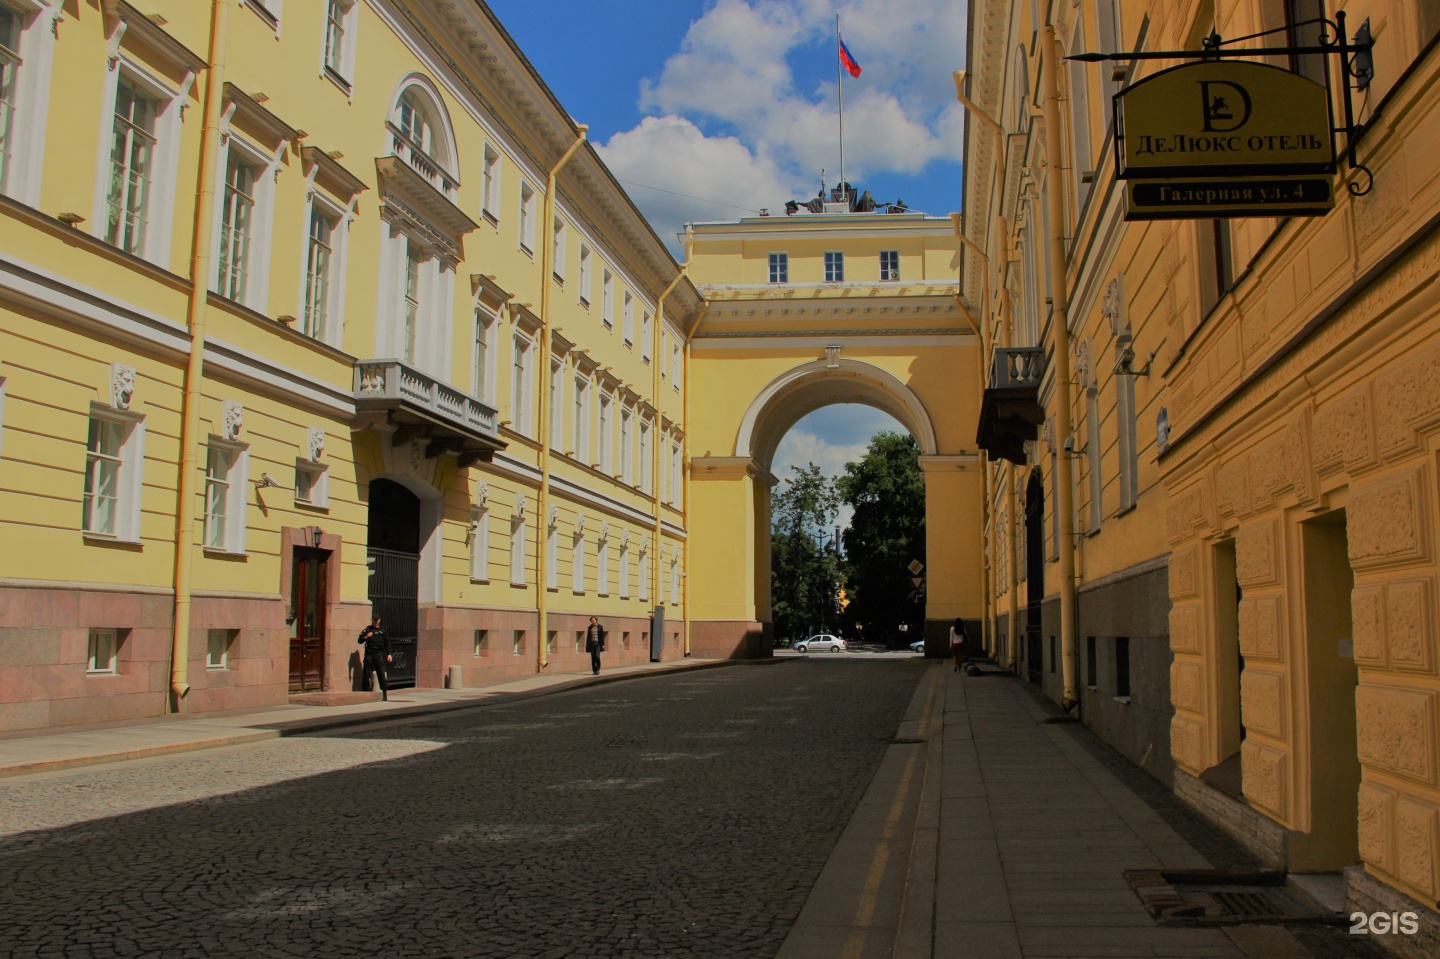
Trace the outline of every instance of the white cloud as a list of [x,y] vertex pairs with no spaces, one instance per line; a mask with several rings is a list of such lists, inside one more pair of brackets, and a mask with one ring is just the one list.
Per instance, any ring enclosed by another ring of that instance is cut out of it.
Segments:
[[[685,222],[737,218],[765,207],[779,207],[800,188],[799,183],[770,159],[757,154],[735,137],[707,137],[693,122],[678,116],[647,117],[634,129],[616,134],[597,150],[618,179],[629,182],[626,188],[666,242],[671,242]],[[641,183],[656,190],[634,186]]]

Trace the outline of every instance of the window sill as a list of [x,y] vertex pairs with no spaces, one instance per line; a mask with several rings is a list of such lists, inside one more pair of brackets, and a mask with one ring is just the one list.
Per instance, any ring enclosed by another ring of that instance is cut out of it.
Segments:
[[352,83],[332,68],[327,65],[324,69],[323,75],[339,89],[348,99],[352,98],[353,92]]
[[523,243],[519,244],[519,251],[531,259],[534,259],[534,251]]
[[241,550],[232,550],[207,546],[203,548],[203,553],[207,556],[213,558],[221,558],[244,559],[248,558],[248,552]]
[[1131,702],[1131,696],[1114,696],[1114,701],[1122,705],[1129,705]]
[[1133,503],[1129,505],[1118,509],[1114,516],[1117,518],[1123,516],[1130,512],[1134,511],[1137,507],[1139,503]]
[[519,582],[511,581],[509,585],[513,588],[522,589],[528,589],[528,584],[524,582]]
[[583,309],[589,310],[591,305],[589,300],[583,296],[578,299],[579,304]]
[[482,209],[481,214],[484,220],[488,222],[492,226],[498,228],[499,221],[496,215],[492,213],[487,209]]
[[552,276],[555,282],[563,288],[565,284],[565,277],[561,274],[557,272],[552,272]]
[[477,585],[488,585],[491,581],[488,579],[479,579],[472,577],[470,579],[470,583]]
[[86,678],[104,678],[109,677],[113,678],[119,676],[118,669],[98,670],[91,670],[87,669],[86,674]]
[[87,531],[81,531],[86,544],[108,546],[143,548],[143,543],[138,539],[125,538],[109,534]]
[[246,0],[245,5],[254,11],[256,15],[272,29],[278,32],[279,24],[279,18],[265,7],[259,0]]
[[327,503],[321,504],[299,500],[297,499],[294,504],[296,508],[314,512],[328,513],[330,508]]
[[213,665],[207,664],[206,671],[217,672],[222,672],[228,670],[228,665]]

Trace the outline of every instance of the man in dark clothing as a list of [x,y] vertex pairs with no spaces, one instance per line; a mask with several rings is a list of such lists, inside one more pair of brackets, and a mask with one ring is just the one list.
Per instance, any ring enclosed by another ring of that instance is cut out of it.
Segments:
[[377,615],[372,618],[371,624],[362,630],[356,644],[364,646],[363,671],[363,689],[368,692],[371,688],[371,677],[372,671],[378,678],[383,700],[388,701],[388,687],[385,669],[385,665],[393,661],[388,637],[381,627],[381,617]]
[[585,648],[590,654],[593,674],[598,674],[600,667],[600,655],[605,647],[606,631],[598,622],[597,617],[592,616],[586,634]]

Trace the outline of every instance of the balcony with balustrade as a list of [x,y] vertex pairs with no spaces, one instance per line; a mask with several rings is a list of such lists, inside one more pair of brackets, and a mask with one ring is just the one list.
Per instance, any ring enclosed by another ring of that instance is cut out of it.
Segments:
[[1039,401],[1039,391],[1045,368],[1045,354],[1039,346],[1018,348],[996,348],[993,353],[989,381],[983,395],[977,438],[978,447],[987,451],[992,459],[1004,459],[1022,466],[1026,461],[1024,443],[1037,439],[1040,425],[1045,422],[1045,409]]
[[423,453],[428,459],[449,453],[456,456],[461,468],[479,461],[490,461],[495,451],[506,448],[498,433],[498,410],[397,359],[381,358],[358,361],[355,370],[354,395],[361,425],[391,434],[391,444],[396,447],[423,440]]

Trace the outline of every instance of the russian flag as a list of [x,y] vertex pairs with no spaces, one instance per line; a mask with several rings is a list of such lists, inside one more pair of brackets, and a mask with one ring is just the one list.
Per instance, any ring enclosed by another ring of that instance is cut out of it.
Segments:
[[841,64],[853,78],[858,78],[861,74],[862,68],[851,54],[842,38],[838,38],[839,50],[839,58]]

